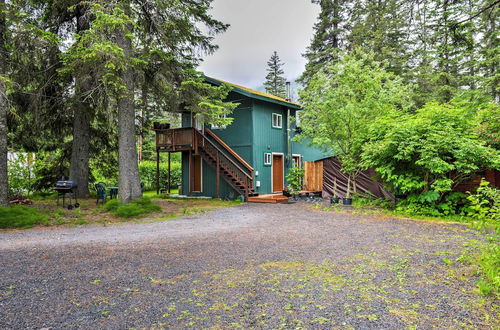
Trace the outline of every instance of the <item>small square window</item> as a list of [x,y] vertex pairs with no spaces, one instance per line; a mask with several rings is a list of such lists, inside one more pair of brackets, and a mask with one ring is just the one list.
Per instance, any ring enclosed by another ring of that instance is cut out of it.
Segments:
[[293,160],[293,167],[297,167],[301,168],[302,167],[301,156],[302,155],[294,155],[292,156]]
[[296,127],[300,127],[300,117],[301,111],[296,111],[295,114],[295,121]]
[[282,128],[282,116],[281,114],[273,113],[272,116],[272,127],[275,128]]
[[264,153],[264,165],[271,165],[272,163],[272,154],[270,153]]
[[[212,124],[211,127],[213,129],[224,129],[228,126],[226,125],[220,125]],[[227,119],[227,115],[225,114],[221,117],[225,119],[226,117]]]

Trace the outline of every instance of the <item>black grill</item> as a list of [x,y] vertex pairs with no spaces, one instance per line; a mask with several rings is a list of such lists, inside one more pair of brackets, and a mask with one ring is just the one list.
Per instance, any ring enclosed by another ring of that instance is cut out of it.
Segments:
[[[69,203],[67,207],[70,211],[74,208],[78,208],[80,205],[77,200],[77,189],[78,185],[77,185],[76,181],[68,180],[63,179],[59,181],[58,180],[53,190],[57,191],[58,195],[57,201],[57,205],[59,205],[59,200],[62,196],[62,203],[63,209],[65,206],[65,200],[66,196],[69,197]],[[74,200],[74,204],[72,204],[72,199]]]

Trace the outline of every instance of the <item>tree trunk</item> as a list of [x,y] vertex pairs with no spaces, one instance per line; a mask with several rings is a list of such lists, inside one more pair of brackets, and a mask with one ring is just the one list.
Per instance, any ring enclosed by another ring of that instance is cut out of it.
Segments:
[[[92,89],[92,79],[91,72],[87,74],[77,74],[75,78],[75,103],[73,125],[73,136],[71,160],[70,171],[69,175],[71,180],[78,182],[78,196],[83,197],[87,197],[89,193],[89,169],[91,124],[94,114],[93,106],[87,97],[87,93]],[[81,6],[78,8],[77,25],[77,33],[81,33],[90,28],[90,16],[91,12],[87,6]]]
[[[124,94],[119,96],[117,103],[118,109],[118,116],[119,136],[118,140],[119,156],[119,187],[118,196],[121,201],[127,202],[140,197],[142,195],[138,170],[138,160],[136,147],[134,89],[134,73],[132,67],[128,67],[120,73],[125,89]],[[123,49],[125,56],[132,57],[132,46],[130,38],[126,37],[124,31],[118,30],[116,34],[116,41],[119,47]]]
[[[8,108],[7,91],[6,86],[3,80],[0,80],[0,205],[8,205],[8,182],[7,159],[8,148],[7,147],[7,114]],[[5,0],[1,0],[0,3],[0,75],[4,77],[7,75],[6,55],[6,16],[5,9],[6,11]]]

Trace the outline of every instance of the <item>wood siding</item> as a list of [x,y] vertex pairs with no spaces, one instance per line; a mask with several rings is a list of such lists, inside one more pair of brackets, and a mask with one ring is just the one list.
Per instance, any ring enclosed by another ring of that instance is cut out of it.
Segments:
[[323,191],[323,161],[314,162],[310,161],[306,161],[304,164],[305,175],[304,176],[304,189],[308,191]]

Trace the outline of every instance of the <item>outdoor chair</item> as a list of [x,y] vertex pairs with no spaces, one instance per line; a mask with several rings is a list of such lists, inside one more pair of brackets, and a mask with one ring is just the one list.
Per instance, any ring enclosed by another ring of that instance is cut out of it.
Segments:
[[96,204],[98,204],[100,200],[102,203],[102,204],[106,203],[107,199],[107,197],[110,197],[111,198],[110,194],[106,192],[106,186],[104,183],[100,182],[95,184],[96,194],[97,192],[96,199]]

